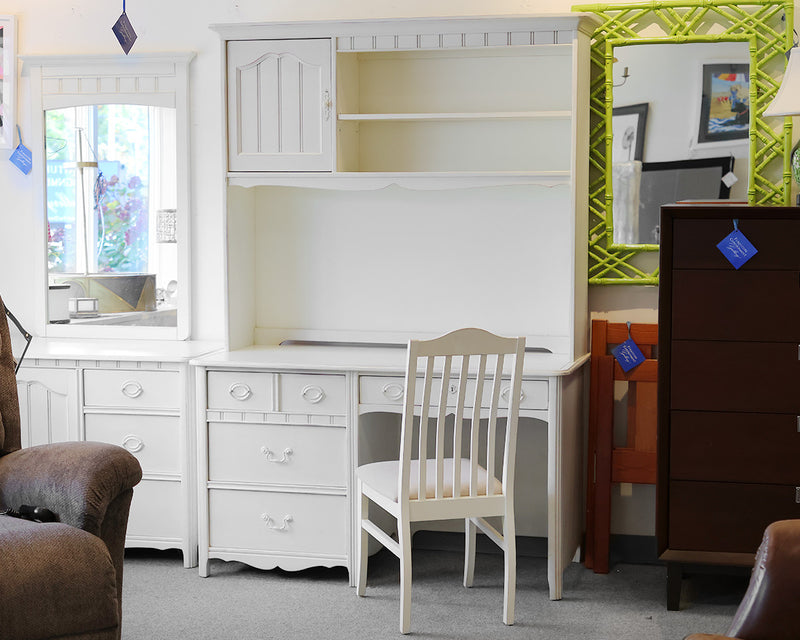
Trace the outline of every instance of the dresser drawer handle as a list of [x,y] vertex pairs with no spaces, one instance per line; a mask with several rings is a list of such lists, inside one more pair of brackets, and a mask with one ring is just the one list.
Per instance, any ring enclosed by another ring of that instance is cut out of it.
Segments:
[[244,401],[252,396],[252,390],[247,384],[238,382],[231,385],[229,389],[229,395],[236,400],[240,401]]
[[323,388],[317,385],[306,385],[301,392],[303,399],[312,404],[316,404],[322,401],[325,397],[325,392]]
[[398,383],[392,382],[384,385],[382,389],[383,395],[390,400],[394,401],[398,401],[402,399],[404,394],[404,386]]
[[283,531],[287,530],[289,523],[293,522],[293,517],[288,514],[283,517],[283,524],[279,525],[275,524],[274,520],[267,513],[263,513],[261,517],[264,521],[267,528],[274,531]]
[[[510,393],[510,387],[506,387],[502,389],[501,394],[500,394],[503,400],[508,401]],[[521,389],[519,398],[520,402],[524,401],[526,394]]]
[[126,435],[122,441],[122,446],[127,450],[133,453],[141,451],[145,446],[143,440],[139,437],[130,433],[129,435]]
[[283,450],[282,458],[278,459],[274,457],[274,452],[267,447],[263,445],[260,450],[265,457],[268,462],[277,463],[284,463],[288,461],[290,456],[293,454],[293,450],[288,447]]
[[122,394],[132,399],[137,398],[142,395],[143,391],[143,386],[137,381],[133,380],[129,380],[122,383],[121,390]]

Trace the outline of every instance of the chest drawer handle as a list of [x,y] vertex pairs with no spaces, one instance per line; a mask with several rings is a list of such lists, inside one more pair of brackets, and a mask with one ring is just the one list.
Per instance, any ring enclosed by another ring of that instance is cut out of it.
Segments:
[[132,399],[137,398],[142,395],[143,391],[143,386],[137,381],[133,380],[129,380],[122,383],[121,390],[122,394]]
[[[510,387],[506,387],[501,390],[501,396],[503,400],[508,401],[510,393]],[[520,392],[520,402],[524,401],[526,395],[522,389]]]
[[274,452],[267,447],[263,445],[260,450],[265,457],[268,462],[277,463],[284,463],[288,461],[290,456],[293,454],[293,450],[288,447],[283,450],[282,458],[278,459],[274,457]]
[[316,404],[322,401],[325,397],[325,392],[323,388],[317,385],[307,385],[301,390],[301,395],[308,403]]
[[287,530],[289,523],[293,522],[293,518],[289,513],[283,517],[283,524],[279,525],[275,524],[274,520],[267,513],[263,513],[261,517],[264,521],[267,528],[274,531],[283,531]]
[[143,440],[139,437],[133,434],[129,434],[124,437],[122,441],[122,446],[127,450],[133,453],[141,451],[145,446]]
[[404,388],[402,384],[391,382],[393,383],[388,383],[383,386],[382,391],[383,395],[390,400],[394,401],[398,401],[402,399],[404,394]]
[[252,390],[247,384],[238,382],[231,385],[229,389],[229,394],[236,400],[240,401],[244,401],[252,396]]

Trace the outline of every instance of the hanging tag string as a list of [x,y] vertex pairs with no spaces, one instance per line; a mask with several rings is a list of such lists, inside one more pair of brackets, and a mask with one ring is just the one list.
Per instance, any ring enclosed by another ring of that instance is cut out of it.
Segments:
[[123,0],[122,5],[122,11],[124,15],[126,12],[126,0]]
[[22,138],[20,125],[16,125],[17,132],[19,140],[19,144],[21,145],[23,143]]
[[627,327],[628,339],[631,339],[631,322],[629,321],[627,321]]
[[733,223],[734,231],[738,231],[738,219],[733,219]]

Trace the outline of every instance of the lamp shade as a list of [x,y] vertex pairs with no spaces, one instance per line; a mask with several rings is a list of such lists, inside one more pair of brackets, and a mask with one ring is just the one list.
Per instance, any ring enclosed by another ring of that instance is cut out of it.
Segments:
[[790,56],[781,85],[775,98],[769,106],[764,112],[764,116],[787,116],[800,115],[800,48],[796,47],[790,50]]

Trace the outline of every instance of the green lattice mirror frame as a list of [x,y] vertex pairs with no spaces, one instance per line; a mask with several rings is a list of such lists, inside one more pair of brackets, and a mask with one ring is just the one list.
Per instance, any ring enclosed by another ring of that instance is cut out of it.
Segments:
[[649,271],[639,258],[645,253],[658,251],[658,244],[629,245],[613,244],[611,167],[614,47],[636,44],[670,44],[709,42],[747,42],[750,54],[750,131],[748,204],[757,205],[790,205],[791,187],[790,155],[792,135],[791,118],[765,118],[763,114],[778,90],[786,62],[784,54],[792,47],[794,1],[780,1],[657,0],[647,3],[576,5],[572,10],[596,14],[602,21],[593,36],[591,51],[589,221],[589,284],[631,284],[652,285],[658,283],[658,268]]

